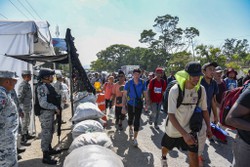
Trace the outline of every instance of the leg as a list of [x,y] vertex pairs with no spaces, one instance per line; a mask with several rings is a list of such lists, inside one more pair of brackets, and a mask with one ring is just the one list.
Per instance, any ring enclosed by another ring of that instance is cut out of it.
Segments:
[[189,151],[189,155],[188,153],[189,157],[189,162],[190,160],[189,165],[191,167],[198,167],[199,166],[198,163],[199,165],[198,160],[198,154],[194,152]]

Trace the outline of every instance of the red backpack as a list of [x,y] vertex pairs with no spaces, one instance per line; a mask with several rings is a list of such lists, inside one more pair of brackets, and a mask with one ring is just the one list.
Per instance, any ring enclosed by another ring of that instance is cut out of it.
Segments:
[[229,128],[233,130],[237,129],[231,126],[226,124],[225,121],[226,117],[228,114],[231,108],[239,97],[242,92],[245,92],[243,91],[247,89],[250,84],[249,80],[248,82],[244,83],[244,85],[240,87],[238,87],[232,90],[227,90],[229,91],[224,92],[222,101],[221,102],[219,117],[220,117],[220,123],[224,126]]

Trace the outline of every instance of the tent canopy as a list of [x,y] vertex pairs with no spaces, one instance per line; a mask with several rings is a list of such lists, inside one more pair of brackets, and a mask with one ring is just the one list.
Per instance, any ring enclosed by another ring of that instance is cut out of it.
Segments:
[[10,55],[22,58],[25,54],[27,57],[38,56],[45,56],[43,57],[55,55],[51,36],[49,29],[49,23],[46,21],[5,21],[1,20],[0,23],[0,70],[6,70],[16,72],[18,76],[22,76],[21,75],[22,70],[31,70],[32,66],[26,62],[10,57],[4,55]]

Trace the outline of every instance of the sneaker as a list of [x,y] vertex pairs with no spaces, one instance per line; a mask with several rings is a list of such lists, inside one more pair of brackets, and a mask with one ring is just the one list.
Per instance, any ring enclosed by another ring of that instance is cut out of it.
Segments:
[[165,159],[161,159],[161,163],[162,167],[168,167],[167,162],[167,160]]
[[153,126],[156,127],[154,128],[158,130],[159,128],[159,126],[158,125]]
[[119,131],[123,130],[122,124],[119,124],[118,126],[118,130],[121,130]]
[[134,134],[133,133],[133,129],[129,129],[129,134],[131,138]]
[[133,145],[134,147],[138,147],[138,144],[137,139],[134,139]]
[[202,156],[198,156],[198,159],[199,167],[203,167],[204,166],[203,163],[204,160]]

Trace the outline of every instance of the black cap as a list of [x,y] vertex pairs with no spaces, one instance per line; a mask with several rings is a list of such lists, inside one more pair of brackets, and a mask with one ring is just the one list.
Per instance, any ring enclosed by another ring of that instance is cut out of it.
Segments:
[[202,67],[202,70],[205,70],[207,67],[212,66],[217,67],[219,65],[215,62],[207,62],[209,63],[205,63]]
[[42,78],[50,76],[55,74],[55,71],[48,68],[42,68],[44,69],[40,69],[39,74],[39,78],[42,79]]
[[190,62],[186,64],[185,71],[191,76],[202,76],[203,74],[202,72],[200,63],[196,62]]

